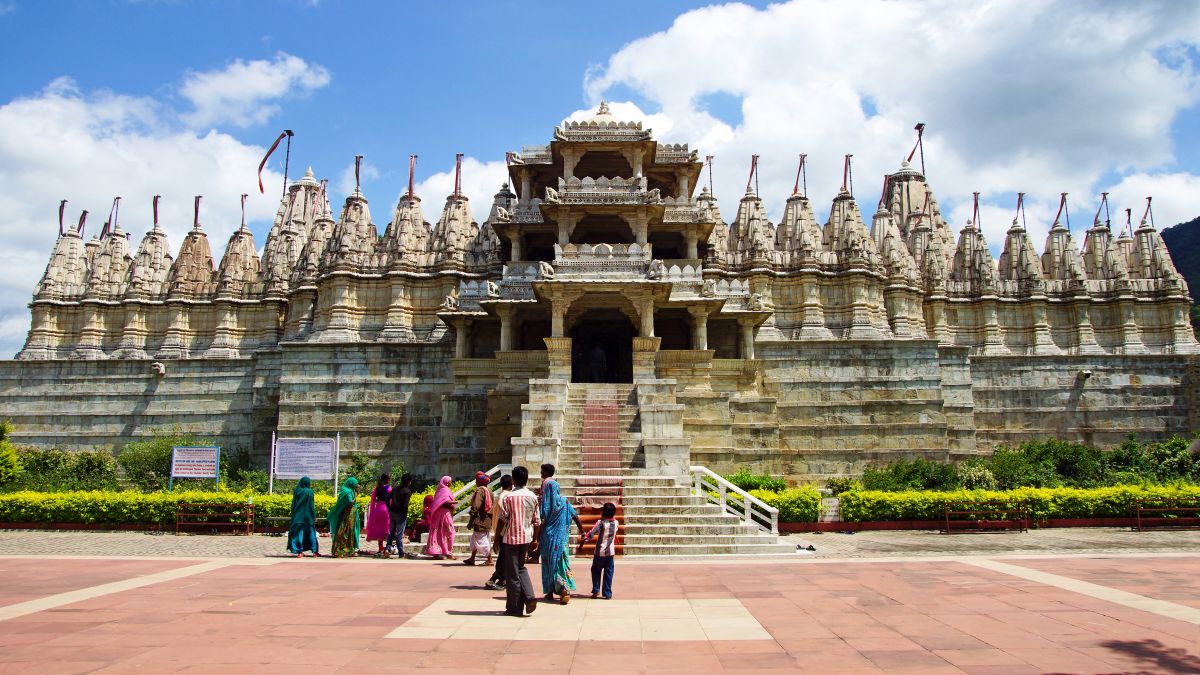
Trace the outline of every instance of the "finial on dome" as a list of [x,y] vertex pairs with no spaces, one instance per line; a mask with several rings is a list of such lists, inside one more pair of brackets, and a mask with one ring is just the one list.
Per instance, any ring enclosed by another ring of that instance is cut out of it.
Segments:
[[315,178],[313,170],[311,166],[309,166],[306,171],[304,175],[304,178]]
[[597,115],[607,115],[611,114],[609,107],[607,102],[602,100],[599,105]]

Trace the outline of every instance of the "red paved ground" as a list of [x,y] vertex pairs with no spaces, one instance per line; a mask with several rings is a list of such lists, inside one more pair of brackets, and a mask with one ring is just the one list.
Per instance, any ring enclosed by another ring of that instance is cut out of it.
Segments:
[[185,560],[113,560],[65,559],[49,561],[35,561],[0,557],[0,607],[73,590],[192,565],[196,562]]
[[[478,588],[486,570],[440,563],[291,560],[268,566],[238,565],[0,622],[0,672],[230,672],[439,671],[462,673],[517,669],[521,672],[730,672],[797,670],[816,672],[1027,673],[1049,672],[1185,672],[1200,669],[1200,626],[959,563],[921,562],[723,565],[618,563],[615,591],[619,598],[738,598],[775,639],[749,642],[613,642],[598,640],[573,642],[383,639],[386,634],[440,597],[494,597],[499,610],[501,595]],[[1159,575],[1196,564],[1197,559],[1124,558],[1118,561],[1007,561],[1065,575],[1106,564],[1121,565],[1125,578],[1155,598],[1200,591],[1196,576],[1172,575],[1168,585]],[[23,579],[40,578],[60,589],[90,584],[102,570],[109,582],[119,569],[139,574],[145,568],[122,561],[4,560],[4,566]]]
[[1013,564],[1063,575],[1076,579],[1200,609],[1200,587],[1195,583],[1200,573],[1200,560],[1193,558],[1152,558],[1139,561],[1138,566],[1139,573],[1135,575],[1128,574],[1127,560],[1123,558],[1091,559],[1080,558],[1068,561],[1022,560],[1008,561]]

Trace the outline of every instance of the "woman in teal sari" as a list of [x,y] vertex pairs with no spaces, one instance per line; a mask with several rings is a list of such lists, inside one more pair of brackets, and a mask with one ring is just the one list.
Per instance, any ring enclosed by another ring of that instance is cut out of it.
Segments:
[[337,501],[332,509],[327,514],[332,541],[331,548],[333,557],[351,557],[357,554],[359,545],[360,526],[356,497],[356,493],[358,482],[356,478],[352,476],[347,478],[339,492]]
[[316,520],[314,493],[311,487],[311,479],[305,475],[300,480],[293,493],[288,539],[288,551],[300,558],[307,551],[311,551],[314,556],[320,556],[319,551],[317,533],[315,528]]
[[571,573],[569,543],[572,520],[577,526],[582,537],[583,529],[576,511],[566,498],[562,496],[557,482],[549,478],[543,484],[539,509],[542,522],[542,527],[539,542],[540,561],[543,591],[547,600],[558,596],[563,604],[569,603],[571,591],[575,590],[576,586]]

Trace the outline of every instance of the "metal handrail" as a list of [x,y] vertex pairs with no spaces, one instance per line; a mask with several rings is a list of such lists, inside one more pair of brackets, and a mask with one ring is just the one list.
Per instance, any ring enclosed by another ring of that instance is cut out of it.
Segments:
[[[720,505],[725,512],[742,517],[746,523],[754,525],[765,531],[778,535],[779,511],[735,485],[723,477],[702,466],[691,466],[689,470],[693,477],[692,484],[693,495],[705,497],[708,501]],[[729,496],[730,491],[741,498],[736,501]]]
[[[456,517],[469,509],[469,503],[464,502],[459,498],[473,491],[476,487],[474,480],[471,480],[454,492],[452,498],[457,505],[453,515]],[[511,473],[513,466],[512,464],[499,464],[484,472],[491,480],[489,484],[489,488],[493,493],[499,490],[500,483],[497,479],[505,473]]]

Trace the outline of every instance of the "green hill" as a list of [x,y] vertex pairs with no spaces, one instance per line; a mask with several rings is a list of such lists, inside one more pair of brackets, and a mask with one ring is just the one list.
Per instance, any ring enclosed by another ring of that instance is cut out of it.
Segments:
[[1176,268],[1187,281],[1191,296],[1195,301],[1200,293],[1200,216],[1190,221],[1173,226],[1162,230],[1161,235],[1167,247]]

